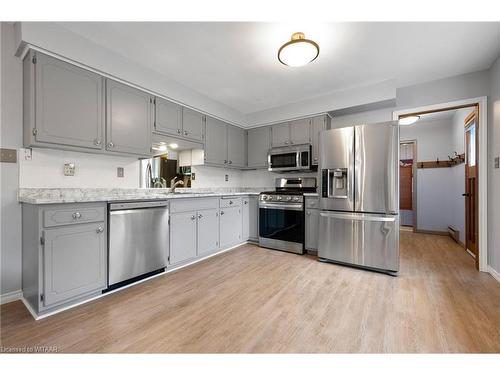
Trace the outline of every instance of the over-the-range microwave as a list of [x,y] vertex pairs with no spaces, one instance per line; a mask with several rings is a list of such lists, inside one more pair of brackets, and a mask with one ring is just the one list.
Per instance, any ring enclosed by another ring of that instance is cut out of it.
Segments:
[[268,170],[274,172],[306,171],[311,169],[311,144],[301,144],[303,145],[298,145],[286,147],[277,147],[270,149],[268,156]]

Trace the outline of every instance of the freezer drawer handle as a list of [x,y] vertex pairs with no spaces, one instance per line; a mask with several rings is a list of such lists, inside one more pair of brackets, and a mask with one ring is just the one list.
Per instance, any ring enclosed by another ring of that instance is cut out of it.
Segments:
[[361,221],[366,221],[387,222],[393,222],[397,219],[394,217],[370,216],[369,216],[346,214],[335,213],[335,214],[331,213],[321,212],[319,216],[326,217],[344,219],[349,219]]

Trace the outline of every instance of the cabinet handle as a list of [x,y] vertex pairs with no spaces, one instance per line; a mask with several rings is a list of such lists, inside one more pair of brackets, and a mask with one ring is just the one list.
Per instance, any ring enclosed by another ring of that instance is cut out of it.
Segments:
[[230,199],[229,204],[232,205],[233,203],[232,199],[231,201]]
[[314,161],[317,161],[319,159],[316,157],[315,156]]
[[111,143],[108,143],[108,147],[111,148],[113,148],[115,146],[113,142],[109,142]]
[[184,131],[184,135],[187,136],[189,134],[188,131]]
[[287,146],[289,142],[287,141],[284,142]]
[[72,216],[74,220],[79,219],[81,218],[81,213],[77,212],[75,212],[75,214],[74,212]]
[[96,230],[97,233],[102,233],[104,230],[102,226],[99,226]]
[[177,129],[177,133],[180,134],[181,134],[181,130],[179,129]]
[[221,210],[220,213],[221,216],[224,215],[224,211]]
[[203,215],[202,214],[198,214],[198,219],[202,219],[203,217]]
[[94,139],[94,145],[99,146],[101,145],[101,141],[97,139]]
[[192,221],[196,220],[196,215],[192,215],[191,218]]
[[244,204],[248,204],[248,201],[244,201]]

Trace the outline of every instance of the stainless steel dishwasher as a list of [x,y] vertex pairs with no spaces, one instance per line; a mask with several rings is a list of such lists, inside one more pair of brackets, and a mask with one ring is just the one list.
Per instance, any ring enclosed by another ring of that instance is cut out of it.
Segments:
[[109,204],[108,290],[113,289],[147,276],[163,271],[167,265],[169,252],[169,242],[168,203],[164,201],[113,203]]

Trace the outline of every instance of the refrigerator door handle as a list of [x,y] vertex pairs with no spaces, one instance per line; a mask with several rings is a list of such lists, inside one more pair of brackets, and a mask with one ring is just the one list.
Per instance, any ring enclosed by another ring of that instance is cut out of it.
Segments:
[[324,212],[320,212],[320,216],[325,217],[344,219],[352,220],[365,221],[388,222],[393,222],[396,220],[396,216],[382,216],[366,214],[362,214],[340,213]]

